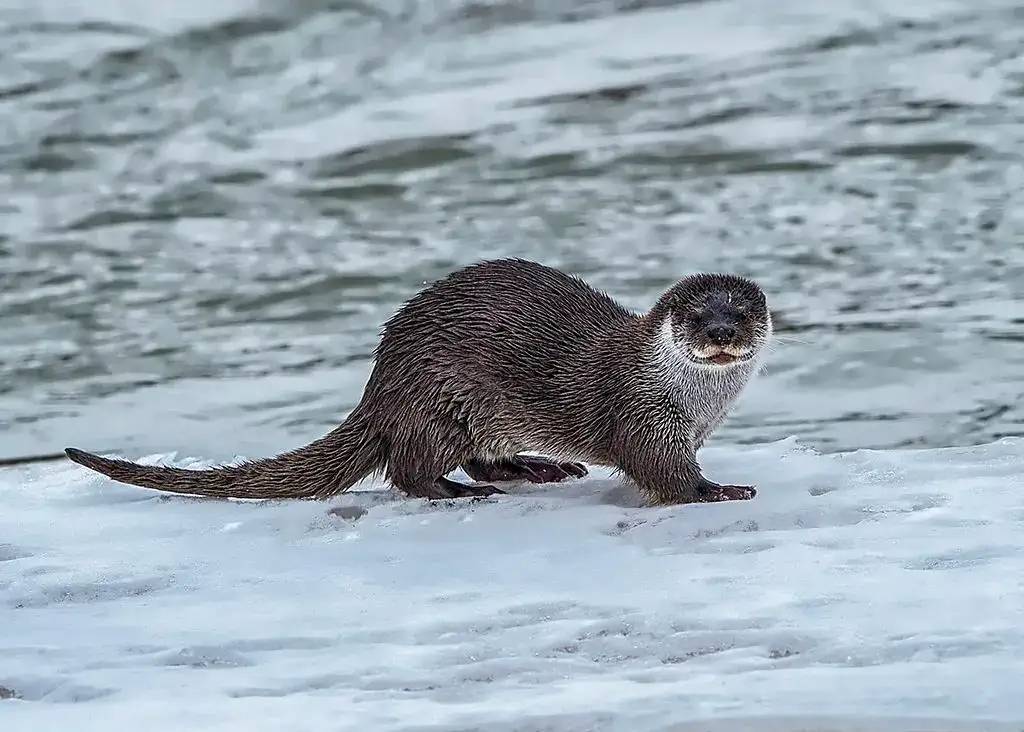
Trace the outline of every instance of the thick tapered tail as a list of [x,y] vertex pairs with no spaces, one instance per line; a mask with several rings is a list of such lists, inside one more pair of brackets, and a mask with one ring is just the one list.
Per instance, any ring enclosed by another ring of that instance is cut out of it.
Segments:
[[274,457],[204,470],[194,470],[163,466],[149,466],[118,459],[105,458],[73,448],[66,449],[66,455],[73,461],[122,483],[173,493],[225,498],[272,499],[322,499],[340,493],[382,467],[387,459],[383,440],[356,411],[342,425],[323,437],[306,446]]

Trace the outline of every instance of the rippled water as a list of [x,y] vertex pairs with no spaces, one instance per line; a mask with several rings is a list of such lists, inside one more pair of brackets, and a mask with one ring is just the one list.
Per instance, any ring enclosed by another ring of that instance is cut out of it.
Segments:
[[211,458],[278,451],[319,435],[357,401],[380,323],[424,283],[479,257],[518,254],[574,271],[640,309],[676,278],[697,269],[752,274],[768,291],[785,341],[718,440],[753,442],[794,435],[822,449],[977,443],[1024,431],[1024,10],[1009,2],[918,0],[906,3],[619,0],[412,2],[69,2],[16,0],[0,11],[0,456],[57,450],[68,444],[133,453],[171,449]]

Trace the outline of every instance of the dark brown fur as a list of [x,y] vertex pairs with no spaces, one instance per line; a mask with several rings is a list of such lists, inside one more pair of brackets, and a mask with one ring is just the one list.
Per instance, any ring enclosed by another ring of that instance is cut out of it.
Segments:
[[[616,467],[635,481],[650,501],[664,503],[751,497],[754,490],[711,483],[700,474],[695,451],[723,416],[756,366],[756,359],[726,369],[690,363],[683,355],[688,346],[705,347],[710,326],[732,317],[735,343],[757,353],[772,330],[762,292],[750,281],[723,275],[702,275],[684,280],[667,292],[647,315],[633,314],[576,278],[530,261],[508,259],[485,262],[459,270],[416,295],[385,325],[369,381],[359,404],[339,428],[305,447],[267,459],[202,471],[145,466],[68,449],[69,458],[119,481],[174,493],[241,498],[325,498],[343,491],[370,474],[384,470],[390,482],[410,496],[435,498],[498,492],[490,486],[465,486],[443,477],[460,466],[475,480],[560,480],[587,472],[575,460]],[[559,459],[526,457],[522,451],[543,451]],[[672,343],[666,344],[666,329],[672,329]]]

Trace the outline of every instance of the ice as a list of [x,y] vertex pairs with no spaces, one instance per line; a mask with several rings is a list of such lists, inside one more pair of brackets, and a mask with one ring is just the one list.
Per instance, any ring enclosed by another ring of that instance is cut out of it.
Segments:
[[168,496],[112,483],[68,463],[0,470],[0,698],[0,728],[6,731],[131,729],[162,730],[602,729],[785,730],[996,730],[1024,719],[1024,441],[1010,439],[982,447],[820,455],[791,440],[755,447],[721,445],[706,450],[704,470],[719,481],[757,483],[760,494],[751,502],[646,509],[615,477],[600,472],[570,485],[514,488],[508,497],[427,504],[370,484],[330,502],[222,502]]

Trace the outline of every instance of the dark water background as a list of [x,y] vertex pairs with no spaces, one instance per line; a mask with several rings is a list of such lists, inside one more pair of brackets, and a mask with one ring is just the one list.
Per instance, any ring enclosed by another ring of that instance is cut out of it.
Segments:
[[711,269],[752,274],[768,290],[785,342],[717,440],[748,443],[793,435],[823,450],[978,443],[1024,432],[1024,4],[998,1],[827,2],[739,0],[604,0],[393,2],[210,0],[169,3],[8,1],[0,9],[0,457],[57,450],[68,444],[135,454],[167,450],[216,459],[278,451],[320,435],[357,401],[380,323],[424,283],[479,257],[518,254],[571,270],[641,309],[683,273]]

